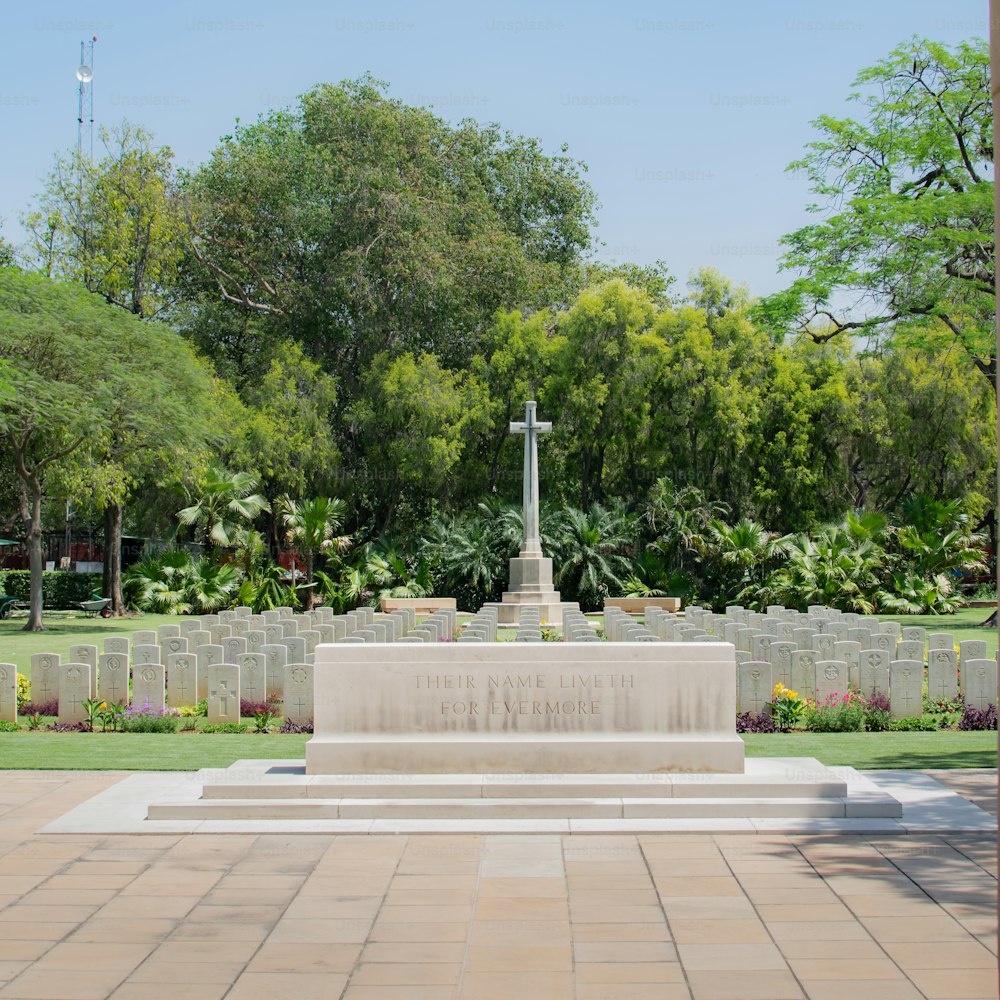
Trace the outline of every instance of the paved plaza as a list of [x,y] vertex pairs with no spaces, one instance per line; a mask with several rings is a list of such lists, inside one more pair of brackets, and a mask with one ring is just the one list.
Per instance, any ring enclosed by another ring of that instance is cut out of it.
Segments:
[[[993,835],[917,836],[670,834],[592,836],[414,835],[40,835],[35,831],[125,776],[111,773],[0,772],[0,998],[246,1000],[253,998],[373,1000],[721,1000],[965,998],[996,998],[996,855]],[[995,771],[935,772],[934,777],[994,811]]]

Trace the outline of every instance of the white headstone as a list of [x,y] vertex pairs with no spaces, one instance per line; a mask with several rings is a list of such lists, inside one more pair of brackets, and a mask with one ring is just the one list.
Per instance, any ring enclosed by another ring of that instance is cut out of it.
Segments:
[[60,724],[76,724],[86,720],[87,713],[82,703],[90,698],[90,685],[91,673],[89,663],[65,663],[58,668],[58,697],[59,707],[58,720]]
[[207,689],[208,723],[240,723],[240,697],[239,668],[236,664],[214,663],[207,666]]
[[975,659],[985,659],[989,658],[987,643],[983,640],[966,640],[959,642],[960,658],[960,662]]
[[197,656],[193,652],[168,655],[166,667],[168,689],[167,693],[169,702],[172,707],[193,706],[198,703]]
[[171,638],[175,638],[181,636],[181,630],[179,625],[167,624],[157,626],[156,633],[160,644],[162,645],[164,639]]
[[928,697],[934,701],[958,698],[958,657],[953,649],[932,649],[928,654],[927,676],[928,684]]
[[738,711],[749,712],[755,716],[761,714],[772,699],[772,669],[770,663],[763,661],[750,661],[737,665],[738,689]]
[[15,664],[0,663],[0,721],[17,722],[17,670]]
[[139,630],[132,633],[132,640],[133,646],[140,645],[158,645],[158,636],[156,630]]
[[133,708],[142,709],[148,707],[155,712],[162,712],[165,706],[165,667],[160,663],[133,664],[132,685],[132,696],[131,700]]
[[302,725],[313,721],[313,679],[314,665],[293,663],[284,667],[284,714],[286,719],[298,725]]
[[59,683],[58,670],[61,658],[58,654],[41,653],[30,656],[31,668],[31,697],[32,703],[52,703],[58,699]]
[[267,701],[266,678],[266,655],[262,653],[239,653],[236,658],[236,663],[240,670],[240,685],[241,697],[244,701],[257,704]]
[[189,633],[188,638],[188,652],[195,652],[200,646],[212,644],[212,640],[211,633],[205,629],[198,629]]
[[962,673],[964,688],[963,696],[966,703],[982,711],[990,705],[997,706],[997,663],[995,659],[975,659],[963,664]]
[[796,648],[794,642],[784,641],[771,642],[768,659],[772,666],[772,682],[775,686],[779,682],[787,688],[795,690],[792,684],[792,662],[791,657]]
[[110,636],[105,638],[103,648],[105,654],[111,653],[129,656],[131,648],[130,640],[126,637],[120,636]]
[[258,630],[250,629],[245,636],[247,652],[259,653],[261,649],[266,643],[266,636],[263,630]]
[[245,638],[241,636],[230,636],[222,640],[223,656],[225,662],[232,663],[237,663],[237,657],[242,654],[247,652],[247,643]]
[[99,675],[98,698],[106,702],[108,706],[127,703],[129,695],[129,660],[127,656],[121,653],[106,653],[99,657]]
[[70,661],[76,663],[87,663],[91,670],[90,690],[95,696],[97,691],[98,671],[98,659],[99,653],[97,645],[87,644],[70,645],[69,656]]
[[208,697],[208,666],[224,663],[224,653],[221,645],[209,644],[198,647],[196,651],[198,674],[198,700]]
[[802,699],[815,697],[816,689],[816,653],[811,649],[801,649],[793,652],[791,658],[792,663],[791,670],[792,683],[789,685]]
[[232,630],[229,624],[219,624],[210,626],[208,630],[211,637],[212,644],[221,645],[223,639],[232,636]]
[[164,637],[161,642],[161,653],[164,663],[169,656],[188,652],[188,639],[185,637]]
[[927,636],[929,650],[942,648],[949,649],[953,649],[955,645],[954,635],[950,633],[932,633]]
[[897,718],[920,716],[923,712],[923,692],[924,664],[919,661],[896,660],[890,663],[890,706],[892,717]]
[[860,658],[860,669],[859,690],[867,699],[878,693],[888,696],[889,690],[889,672],[890,654],[884,650],[878,649],[870,649],[861,651]]
[[848,689],[848,666],[846,662],[837,660],[817,660],[816,667],[816,699],[821,703],[832,695],[844,696]]
[[895,659],[900,660],[918,660],[923,662],[924,658],[924,645],[922,641],[906,640],[902,640],[896,643],[895,652]]
[[159,663],[161,656],[161,647],[157,645],[143,644],[134,644],[133,649],[132,661],[134,665]]
[[261,649],[261,653],[265,656],[266,664],[266,698],[275,698],[279,700],[283,699],[284,668],[287,662],[288,651],[286,646],[279,644],[265,644]]

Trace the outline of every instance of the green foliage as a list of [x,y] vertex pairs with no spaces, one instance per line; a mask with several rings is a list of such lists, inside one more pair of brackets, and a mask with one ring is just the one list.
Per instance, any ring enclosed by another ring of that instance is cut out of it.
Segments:
[[832,694],[822,701],[808,699],[802,714],[802,718],[805,728],[812,732],[857,732],[862,729],[865,717],[865,699],[856,692],[849,690],[846,695]]
[[203,614],[210,613],[230,604],[239,586],[239,573],[232,565],[218,562],[208,557],[193,558],[186,550],[175,549],[149,556],[128,569],[123,579],[123,590],[130,605],[140,610],[163,614]]
[[198,488],[195,502],[177,513],[180,524],[191,526],[200,533],[207,550],[215,546],[231,546],[237,541],[241,531],[262,512],[270,509],[267,499],[256,492],[258,480],[253,474],[245,472],[230,473],[218,466],[209,466]]
[[83,700],[82,706],[87,716],[87,726],[90,731],[94,733],[96,722],[102,719],[104,711],[106,707],[106,702],[95,698]]
[[0,732],[9,733],[17,732],[19,728],[18,724],[13,721],[4,719],[6,720],[0,720]]
[[769,706],[775,727],[778,732],[787,732],[796,725],[806,712],[808,700],[800,698],[797,692],[787,688],[779,682],[774,688],[772,701]]
[[37,207],[25,220],[32,237],[29,251],[34,264],[47,274],[71,280],[138,316],[147,318],[159,312],[176,289],[187,229],[175,188],[170,148],[155,148],[153,137],[140,127],[125,122],[111,131],[101,128],[100,138],[105,154],[96,161],[78,152],[57,159]]
[[554,527],[550,549],[554,567],[553,581],[566,600],[577,600],[585,611],[599,610],[606,595],[622,592],[630,567],[629,555],[635,543],[637,532],[637,520],[621,506],[609,507],[594,502],[587,511],[569,507],[562,510]]
[[[75,573],[60,571],[44,571],[42,575],[42,585],[43,601],[46,608],[63,610],[78,608],[80,602],[89,600],[95,590],[101,590],[101,574]],[[30,570],[8,570],[0,573],[0,584],[5,593],[25,600],[29,599],[31,577]]]
[[931,732],[936,731],[939,727],[938,723],[933,717],[925,716],[904,717],[896,719],[892,719],[889,724],[889,730],[899,732]]
[[212,724],[206,723],[201,728],[202,732],[208,734],[238,734],[247,732],[247,726],[241,723],[218,723]]
[[[825,218],[783,238],[787,251],[782,264],[801,273],[788,290],[764,300],[757,315],[775,329],[804,328],[820,339],[855,330],[867,336],[913,319],[932,336],[942,330],[964,349],[984,375],[995,369],[992,147],[992,113],[988,45],[978,38],[951,47],[915,37],[857,76],[852,99],[862,106],[861,120],[822,116],[813,123],[819,133],[802,159],[789,167],[806,173],[823,203],[812,207]],[[846,291],[871,307],[846,318],[834,315],[834,296]]]
[[16,693],[17,709],[19,710],[30,701],[30,683],[23,674],[18,673],[16,677]]
[[335,535],[343,524],[347,506],[342,500],[323,497],[297,502],[286,496],[276,501],[276,508],[285,529],[285,543],[291,548],[297,550],[305,559],[305,610],[311,609],[313,602],[313,578],[316,558],[342,554],[350,545],[350,537]]
[[141,708],[130,708],[125,711],[122,722],[123,731],[129,733],[172,733],[177,731],[181,721],[181,714],[171,709],[160,711],[146,706]]

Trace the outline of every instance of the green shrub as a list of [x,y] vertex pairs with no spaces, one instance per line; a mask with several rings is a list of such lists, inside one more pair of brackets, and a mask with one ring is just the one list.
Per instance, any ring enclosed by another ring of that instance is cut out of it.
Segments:
[[844,695],[834,693],[827,696],[822,702],[809,698],[802,718],[806,729],[813,732],[856,732],[862,730],[865,714],[865,700],[858,692],[850,690]]
[[928,716],[905,717],[891,720],[889,727],[891,731],[908,732],[921,732],[936,731],[939,727],[936,719]]
[[122,720],[122,728],[124,732],[137,733],[171,733],[176,732],[180,721],[180,713],[174,709],[168,708],[161,710],[155,709],[148,705],[138,708],[134,706],[125,709]]
[[0,720],[0,733],[18,732],[18,727],[17,723],[9,720]]
[[[42,578],[43,604],[45,608],[56,610],[66,610],[76,608],[80,602],[88,600],[95,591],[100,591],[102,584],[102,574],[84,573],[75,573],[64,571],[45,571]],[[3,577],[3,589],[6,594],[28,601],[30,597],[30,570],[8,570]]]
[[202,732],[209,734],[232,734],[245,733],[247,730],[247,726],[243,724],[231,723],[219,723],[217,724],[205,724],[202,728]]

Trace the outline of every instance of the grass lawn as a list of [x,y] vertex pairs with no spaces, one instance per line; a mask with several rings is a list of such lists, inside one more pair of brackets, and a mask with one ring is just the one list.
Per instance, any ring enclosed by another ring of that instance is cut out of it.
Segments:
[[878,620],[898,622],[902,626],[920,626],[926,628],[928,632],[948,632],[954,634],[956,643],[968,639],[978,639],[985,640],[991,655],[995,655],[998,647],[998,631],[996,627],[983,628],[982,624],[991,614],[991,608],[967,608],[950,615],[924,615],[898,616],[880,615]]
[[0,662],[13,663],[21,673],[30,678],[30,655],[44,652],[60,654],[65,662],[71,645],[86,643],[97,645],[102,650],[105,637],[118,635],[131,636],[132,632],[142,629],[153,629],[162,624],[175,624],[185,619],[179,616],[147,614],[129,618],[112,619],[87,618],[82,615],[45,616],[45,631],[38,633],[23,632],[25,618],[0,620]]
[[[22,732],[0,735],[0,769],[71,770],[164,770],[191,771],[203,767],[225,767],[243,758],[303,758],[305,743],[310,737],[304,734],[102,734]],[[910,769],[996,767],[998,735],[994,732],[955,732],[928,733],[750,734],[744,736],[748,756],[812,756],[829,765],[849,765],[862,769]]]

